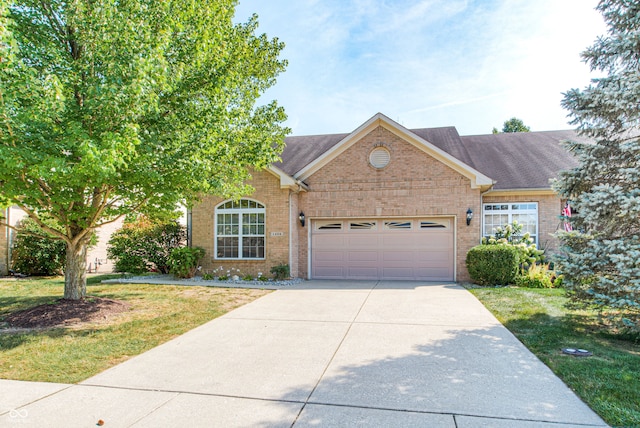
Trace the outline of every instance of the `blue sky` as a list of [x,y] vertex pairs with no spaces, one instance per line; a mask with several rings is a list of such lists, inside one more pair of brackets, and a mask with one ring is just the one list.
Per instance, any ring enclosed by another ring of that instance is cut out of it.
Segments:
[[566,111],[561,108],[562,93],[572,88],[584,88],[593,76],[579,54],[606,31],[601,15],[594,10],[598,0],[241,0],[235,14],[238,21],[245,21],[253,13],[258,13],[260,26],[258,32],[281,39],[287,45],[281,56],[289,61],[287,71],[278,77],[277,84],[262,97],[264,102],[275,99],[285,108],[293,135],[305,135],[350,132],[379,111],[408,128],[455,126],[461,135],[487,134],[494,127],[501,128],[504,121],[514,116],[520,118],[535,131],[570,129]]

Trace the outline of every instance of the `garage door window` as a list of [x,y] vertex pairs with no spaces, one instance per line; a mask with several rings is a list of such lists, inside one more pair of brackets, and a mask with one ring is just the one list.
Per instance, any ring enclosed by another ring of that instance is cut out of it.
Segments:
[[257,202],[245,198],[238,201],[228,201],[216,207],[215,244],[216,259],[264,259],[265,255],[265,206]]
[[528,232],[537,244],[538,226],[538,203],[500,203],[484,204],[483,209],[483,236],[487,237],[494,234],[497,227],[502,227],[515,221],[523,226],[522,230],[523,234]]

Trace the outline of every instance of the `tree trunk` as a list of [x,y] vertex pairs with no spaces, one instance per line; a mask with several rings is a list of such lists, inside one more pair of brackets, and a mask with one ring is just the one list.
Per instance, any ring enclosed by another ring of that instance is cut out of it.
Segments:
[[74,244],[67,243],[65,269],[65,278],[64,299],[77,300],[84,298],[86,294],[86,265],[87,243],[81,242]]

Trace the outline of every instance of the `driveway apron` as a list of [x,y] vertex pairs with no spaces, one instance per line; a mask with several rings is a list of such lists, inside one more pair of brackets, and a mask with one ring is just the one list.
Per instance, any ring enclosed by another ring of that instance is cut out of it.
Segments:
[[[77,385],[32,384],[27,382],[0,381],[0,389],[14,398],[9,407],[0,405],[0,426],[16,421],[56,427],[94,426],[101,419],[105,426],[148,427],[280,427],[372,426],[387,427],[549,427],[606,426],[602,420],[505,328],[467,290],[452,283],[353,281],[308,281],[300,285],[276,291]],[[24,393],[30,387],[47,393]]]

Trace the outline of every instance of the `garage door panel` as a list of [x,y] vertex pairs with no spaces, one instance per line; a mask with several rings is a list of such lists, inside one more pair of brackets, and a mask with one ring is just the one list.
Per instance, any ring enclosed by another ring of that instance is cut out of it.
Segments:
[[451,253],[440,250],[434,249],[429,250],[417,251],[414,253],[414,255],[417,260],[426,260],[434,262],[441,263],[449,265],[452,260]]
[[378,247],[378,237],[374,235],[365,236],[361,234],[364,231],[360,231],[357,233],[361,236],[347,236],[345,244],[347,248],[358,248],[369,249]]
[[378,279],[378,271],[377,267],[364,267],[350,266],[348,269],[348,277],[352,279]]
[[405,262],[412,263],[414,258],[414,253],[411,251],[382,251],[382,261],[391,263],[395,265],[400,262]]
[[416,272],[417,277],[426,277],[433,278],[434,281],[450,281],[453,274],[451,270],[447,269],[417,269]]
[[[452,228],[421,228],[421,220],[409,219],[393,219],[392,223],[412,224],[412,229],[373,228],[369,229],[345,229],[334,231],[312,229],[311,244],[311,274],[312,278],[341,279],[380,279],[450,281],[454,279],[454,232]],[[438,219],[449,225],[453,223],[450,219]],[[344,219],[339,219],[335,222],[349,223]],[[358,222],[375,221],[357,219]],[[385,222],[377,220],[379,225]]]
[[324,234],[320,235],[314,235],[314,248],[319,249],[328,249],[332,250],[336,248],[343,248],[345,244],[345,238],[343,235],[331,234]]
[[317,250],[314,257],[315,261],[321,264],[324,262],[334,262],[343,260],[344,256],[342,251]]
[[347,260],[350,262],[369,262],[378,263],[378,252],[376,251],[349,250],[347,254]]

